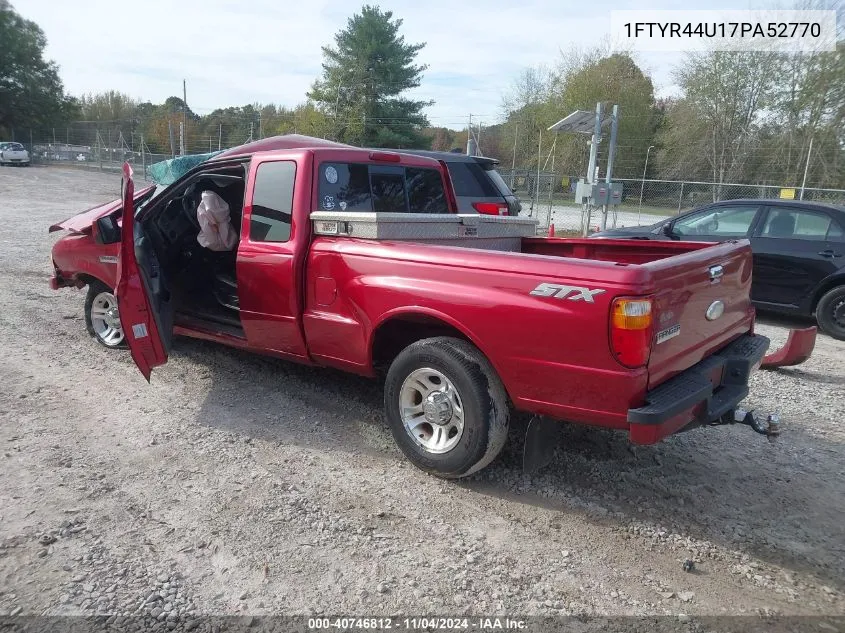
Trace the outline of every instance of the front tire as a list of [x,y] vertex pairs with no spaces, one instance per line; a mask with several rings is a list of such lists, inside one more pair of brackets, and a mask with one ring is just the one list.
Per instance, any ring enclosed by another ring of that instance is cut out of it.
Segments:
[[415,342],[403,350],[390,365],[385,384],[385,413],[395,441],[409,460],[422,470],[442,478],[451,479],[467,476],[480,470],[492,462],[502,449],[506,440],[510,413],[505,389],[490,363],[476,347],[460,339],[448,337],[436,337]]
[[94,281],[89,284],[84,308],[86,327],[90,335],[105,347],[112,348],[122,347],[125,340],[119,317],[116,298],[111,289],[99,281]]
[[816,313],[817,322],[823,332],[839,340],[845,340],[845,286],[840,286],[828,291],[818,302]]

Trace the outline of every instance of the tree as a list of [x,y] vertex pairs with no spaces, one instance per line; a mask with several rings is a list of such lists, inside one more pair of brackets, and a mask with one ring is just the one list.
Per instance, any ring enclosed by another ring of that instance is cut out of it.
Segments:
[[0,0],[0,130],[10,130],[15,127],[48,126],[63,122],[76,114],[76,101],[66,96],[55,63],[44,59],[43,55],[47,40],[40,28],[35,22],[22,18],[7,0]]
[[136,100],[125,94],[114,90],[110,90],[102,93],[92,93],[82,96],[79,100],[81,118],[85,121],[107,122],[129,120],[135,117],[138,104]]
[[335,136],[340,141],[363,146],[404,148],[428,146],[428,140],[420,130],[429,124],[421,110],[433,102],[408,99],[401,96],[405,91],[419,86],[425,66],[413,64],[424,44],[407,44],[399,32],[403,20],[393,18],[392,12],[365,5],[359,13],[350,18],[346,27],[335,35],[335,45],[322,47],[324,60],[322,77],[315,82],[308,96],[326,114],[334,118]]
[[[614,162],[614,176],[620,178],[634,178],[641,176],[648,146],[652,143],[656,128],[657,119],[652,81],[643,72],[628,54],[617,53],[591,62],[571,74],[563,83],[558,107],[559,119],[575,110],[594,111],[598,102],[605,103],[605,113],[609,116],[611,104],[619,105],[619,120],[616,155]],[[570,136],[569,142],[563,144],[561,157],[564,165],[568,165],[570,173],[584,173],[583,159],[585,148],[583,141],[574,143]],[[606,158],[610,136],[609,130],[602,135],[601,156]]]
[[[685,96],[667,114],[667,128],[661,139],[662,148],[656,158],[666,171],[704,159],[708,168],[708,179],[717,183],[742,182],[759,127],[767,108],[772,102],[772,91],[779,59],[774,53],[753,51],[711,51],[706,53],[689,55],[676,72],[676,78]],[[716,187],[713,192],[715,200],[721,198],[721,187]]]
[[[541,164],[550,169],[552,164],[550,152],[553,143],[555,147],[554,161],[555,171],[570,175],[584,175],[588,151],[582,135],[560,134],[556,140],[546,131],[549,126],[575,110],[595,111],[596,102],[619,105],[620,122],[614,172],[617,177],[636,177],[641,175],[647,147],[652,142],[658,119],[655,107],[652,82],[628,54],[620,53],[610,54],[607,45],[585,51],[575,48],[563,53],[555,70],[539,67],[524,71],[504,101],[507,123],[499,132],[498,149],[491,150],[509,154],[507,163],[513,160],[513,150],[516,146],[516,164],[537,169],[538,145],[542,142]],[[610,134],[604,133],[601,151],[605,158]],[[504,161],[505,156],[496,156]]]

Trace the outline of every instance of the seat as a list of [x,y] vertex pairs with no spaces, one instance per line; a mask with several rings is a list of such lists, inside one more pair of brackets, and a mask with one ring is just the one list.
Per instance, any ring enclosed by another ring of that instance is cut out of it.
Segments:
[[796,223],[796,219],[794,214],[786,212],[779,212],[769,223],[767,235],[771,237],[780,237],[784,238],[793,236],[795,231]]

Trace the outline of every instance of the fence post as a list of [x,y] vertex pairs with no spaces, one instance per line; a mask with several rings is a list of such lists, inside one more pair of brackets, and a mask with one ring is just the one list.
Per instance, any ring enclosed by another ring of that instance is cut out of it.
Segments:
[[682,180],[681,185],[679,198],[678,207],[678,214],[680,214],[682,205],[684,186],[685,183]]
[[143,134],[141,134],[140,138],[141,150],[142,164],[144,176],[144,179],[147,180],[146,157],[145,153],[144,140]]

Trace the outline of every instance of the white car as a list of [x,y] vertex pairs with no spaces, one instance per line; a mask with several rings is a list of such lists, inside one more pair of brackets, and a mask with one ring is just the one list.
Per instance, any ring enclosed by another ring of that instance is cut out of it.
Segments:
[[0,144],[0,165],[17,165],[30,166],[30,157],[28,152],[22,144],[14,142],[7,142]]

